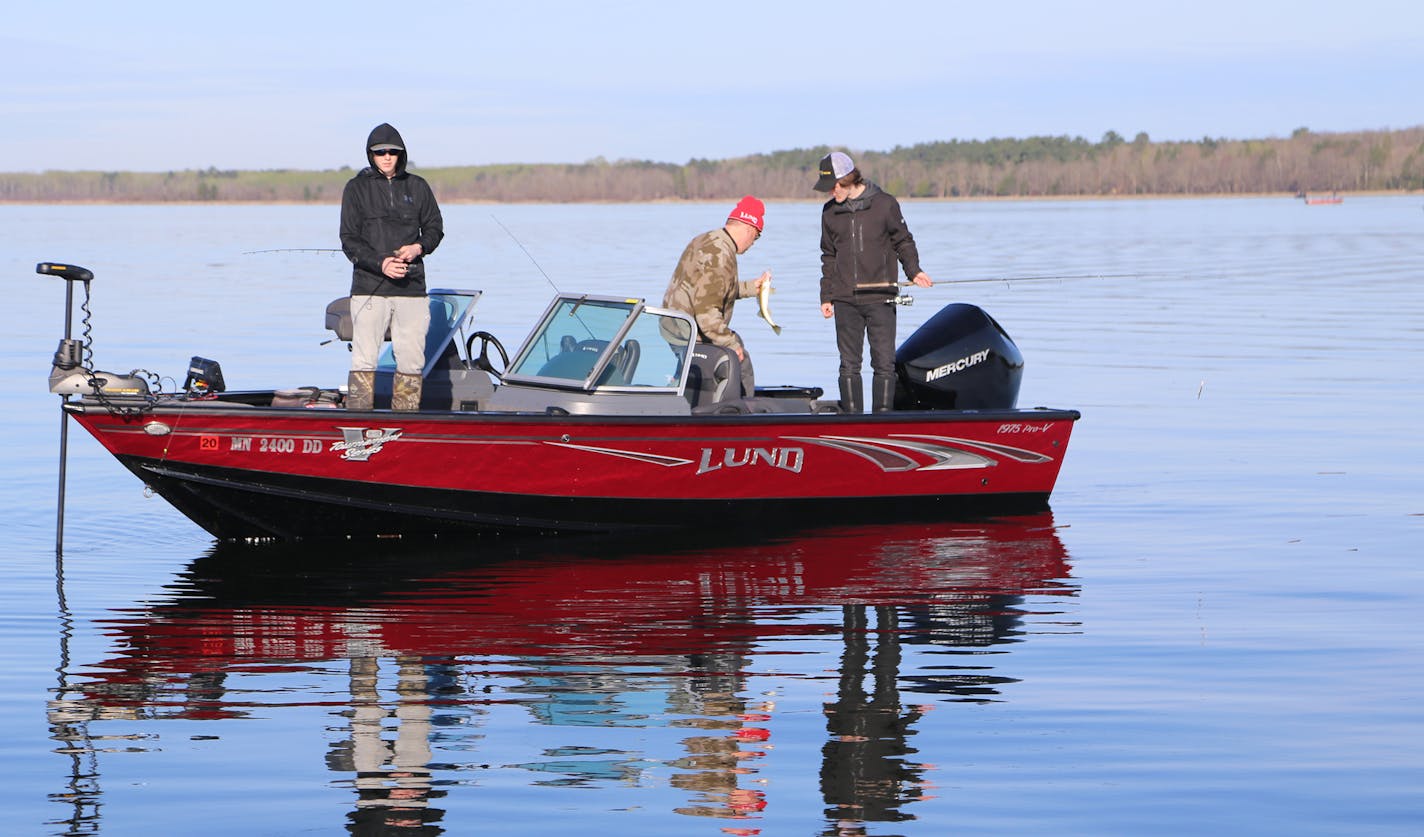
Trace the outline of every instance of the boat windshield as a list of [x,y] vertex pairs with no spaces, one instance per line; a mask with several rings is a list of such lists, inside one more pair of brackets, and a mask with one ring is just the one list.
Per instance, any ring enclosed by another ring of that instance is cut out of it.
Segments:
[[582,389],[681,389],[686,375],[686,361],[694,332],[692,321],[679,312],[647,308],[642,300],[580,296],[558,296],[511,364],[504,380],[562,386],[576,386]]

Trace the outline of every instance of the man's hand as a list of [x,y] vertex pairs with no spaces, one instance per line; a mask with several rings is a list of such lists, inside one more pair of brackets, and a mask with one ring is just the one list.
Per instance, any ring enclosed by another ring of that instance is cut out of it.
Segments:
[[833,303],[829,302],[821,303],[821,312],[824,318],[831,318],[834,314],[834,308]]
[[912,277],[911,281],[914,285],[927,288],[932,287],[933,283],[929,276],[925,272],[921,271]]
[[413,243],[402,246],[395,251],[395,257],[405,263],[411,263],[423,255],[423,247],[418,243]]
[[397,256],[391,256],[385,258],[382,263],[382,271],[385,276],[392,279],[402,279],[406,277],[409,269],[408,264]]

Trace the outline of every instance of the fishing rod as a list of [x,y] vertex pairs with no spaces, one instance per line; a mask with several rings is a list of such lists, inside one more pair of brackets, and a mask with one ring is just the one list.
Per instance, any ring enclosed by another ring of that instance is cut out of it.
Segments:
[[[1101,273],[1093,274],[1072,274],[988,277],[964,279],[935,280],[934,285],[949,284],[990,283],[999,282],[1007,283],[1033,281],[1054,281],[1109,278],[1138,278],[1142,274],[1132,273],[1113,274]],[[915,284],[911,281],[903,280],[898,283],[900,287],[908,287]]]
[[[331,254],[344,253],[344,249],[338,248],[275,248],[247,251],[243,251],[242,255],[283,253],[324,253]],[[383,274],[375,289],[370,293],[375,294],[388,280]],[[318,346],[324,346],[337,341],[336,337],[319,342]]]
[[246,251],[242,253],[243,255],[275,253],[306,252],[333,253],[341,253],[344,251],[339,248],[279,248],[277,249],[269,249]]
[[[989,277],[935,281],[932,286],[941,285],[984,283],[1006,283],[1040,281],[1054,281],[1108,278],[1137,278],[1141,274],[1066,274],[1062,275],[1049,275]],[[900,292],[897,296],[887,299],[885,303],[906,306],[914,305],[914,297]],[[902,280],[897,283],[898,287],[905,288],[914,286],[913,281]]]

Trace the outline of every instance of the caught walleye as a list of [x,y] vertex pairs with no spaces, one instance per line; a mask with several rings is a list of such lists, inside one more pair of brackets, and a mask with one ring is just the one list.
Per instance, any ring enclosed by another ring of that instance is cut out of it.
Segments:
[[772,317],[769,306],[769,299],[772,292],[772,281],[769,272],[758,293],[759,316],[766,320],[773,330],[778,336],[781,332],[781,327],[775,323]]

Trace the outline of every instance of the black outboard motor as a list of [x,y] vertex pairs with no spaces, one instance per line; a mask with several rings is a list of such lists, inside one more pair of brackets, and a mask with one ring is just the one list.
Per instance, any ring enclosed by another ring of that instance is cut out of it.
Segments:
[[982,309],[966,303],[953,303],[944,307],[905,340],[896,352],[896,370],[898,382],[894,407],[898,410],[1013,408],[1016,404],[1024,364],[1022,354],[1004,329]]

